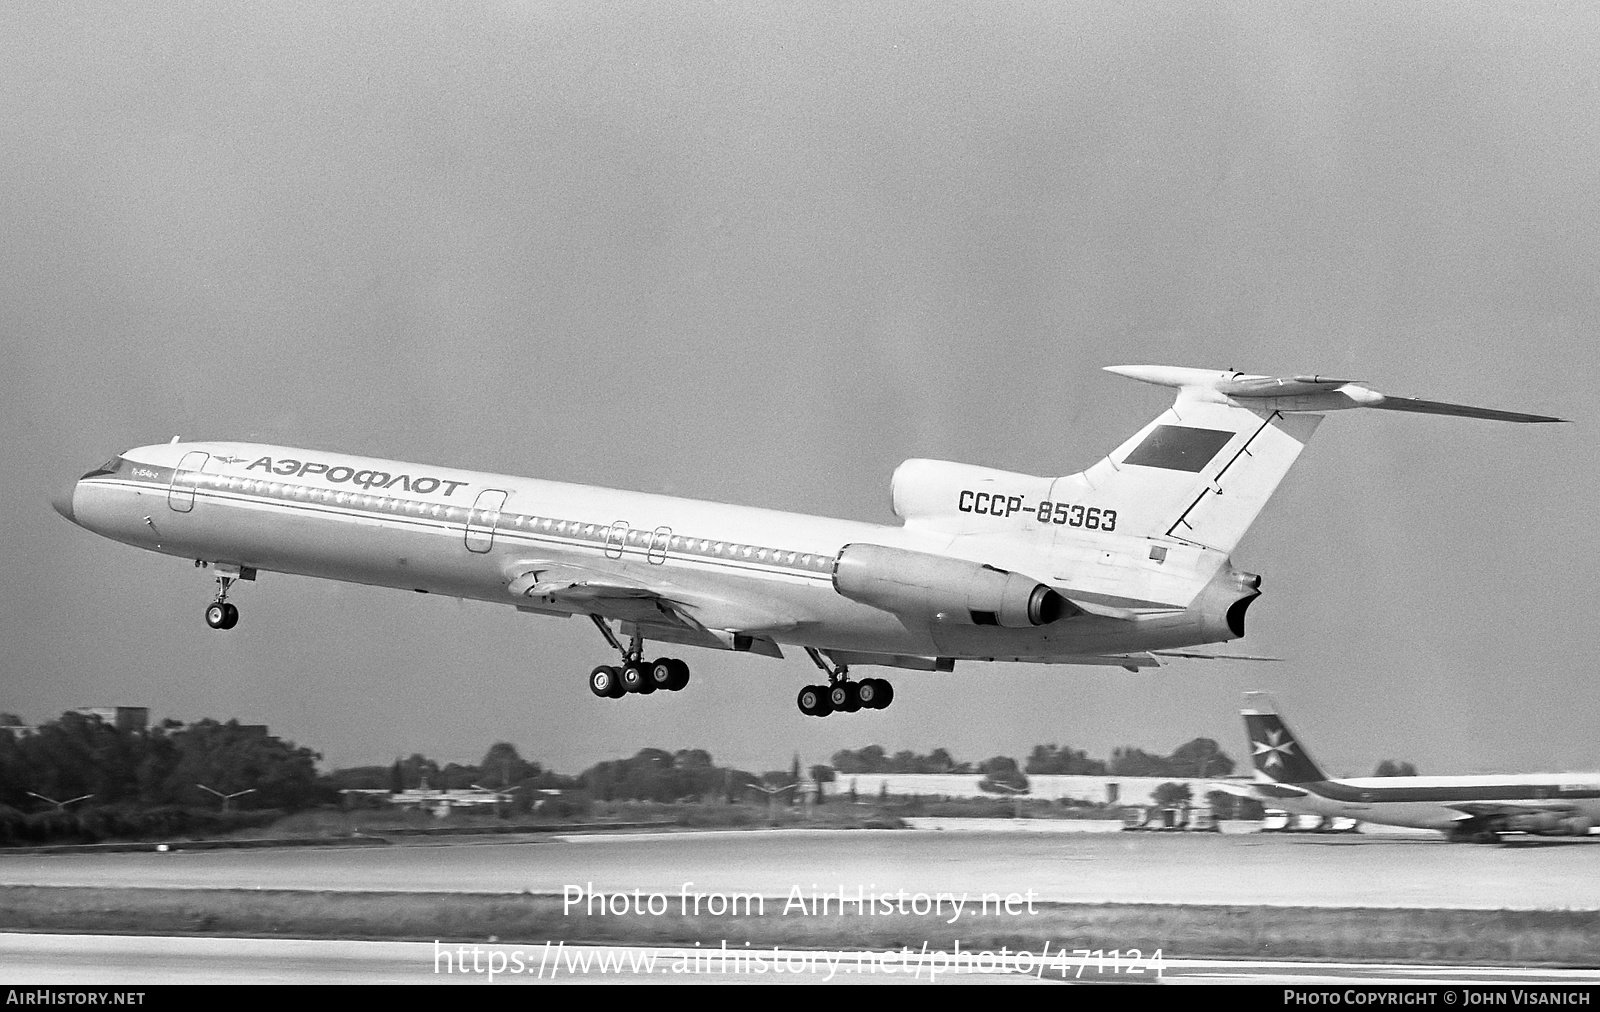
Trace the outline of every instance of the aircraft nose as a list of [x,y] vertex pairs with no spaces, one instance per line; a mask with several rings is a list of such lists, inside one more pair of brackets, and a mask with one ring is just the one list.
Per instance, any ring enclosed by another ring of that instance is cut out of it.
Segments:
[[78,482],[73,479],[60,487],[51,497],[50,501],[53,508],[61,515],[68,520],[76,523],[73,501]]

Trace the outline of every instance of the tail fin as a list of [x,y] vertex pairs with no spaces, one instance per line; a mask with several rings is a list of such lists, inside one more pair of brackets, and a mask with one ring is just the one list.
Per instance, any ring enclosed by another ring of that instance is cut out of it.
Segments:
[[1274,409],[1203,400],[1189,389],[1181,389],[1174,405],[1094,466],[1078,474],[1057,479],[1050,494],[1056,502],[1084,502],[1115,511],[1116,531],[1133,536],[1166,537],[1231,553],[1295,461],[1320,422],[1321,415],[1286,415]]
[[1179,390],[1173,406],[1100,462],[1085,471],[1054,480],[1050,495],[1056,503],[1087,503],[1101,515],[1110,509],[1117,532],[1137,536],[1169,538],[1231,553],[1301,453],[1327,410],[1367,407],[1527,422],[1553,422],[1561,419],[1386,396],[1349,381],[1316,376],[1272,377],[1161,366],[1112,366],[1106,371]]
[[1241,710],[1252,749],[1252,761],[1258,774],[1274,782],[1293,784],[1320,782],[1328,779],[1295,737],[1279,714],[1270,697],[1261,692],[1246,692],[1245,707]]

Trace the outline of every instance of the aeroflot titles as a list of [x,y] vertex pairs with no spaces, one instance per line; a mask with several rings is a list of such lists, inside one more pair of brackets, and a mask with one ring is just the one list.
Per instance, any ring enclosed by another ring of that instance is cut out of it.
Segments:
[[310,475],[320,475],[329,482],[338,483],[348,482],[366,489],[377,487],[387,489],[400,485],[405,491],[426,494],[433,492],[446,485],[444,495],[449,498],[457,488],[470,483],[440,479],[429,476],[392,475],[387,472],[367,469],[359,470],[346,466],[330,467],[324,463],[283,458],[274,463],[272,457],[262,457],[247,466],[246,470],[259,468],[278,475],[303,477]]

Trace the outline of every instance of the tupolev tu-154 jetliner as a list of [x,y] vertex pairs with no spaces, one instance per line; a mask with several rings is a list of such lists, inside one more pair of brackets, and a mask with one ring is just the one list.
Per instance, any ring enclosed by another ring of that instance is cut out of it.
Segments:
[[1187,647],[1237,639],[1261,580],[1230,565],[1231,553],[1329,409],[1372,408],[1526,422],[1562,419],[1387,396],[1352,381],[1315,376],[1273,377],[1162,366],[1115,366],[1111,373],[1178,390],[1174,405],[1085,472],[1049,478],[936,460],[908,460],[892,476],[892,504],[903,525],[888,526],[280,446],[226,442],[174,442],[128,450],[78,479],[52,499],[57,512],[89,531],[148,550],[189,558],[214,573],[218,592],[205,617],[212,629],[233,628],[239,613],[227,597],[233,583],[271,571],[505,603],[531,613],[590,617],[622,662],[594,668],[588,684],[597,697],[682,689],[690,671],[679,659],[645,660],[646,639],[781,657],[780,645],[800,646],[827,675],[827,684],[803,687],[797,705],[813,717],[890,705],[893,687],[882,678],[851,679],[850,664],[949,672],[959,659],[1149,667]]
[[1300,813],[1351,818],[1378,824],[1438,830],[1454,842],[1493,843],[1507,832],[1549,836],[1585,836],[1600,819],[1600,776],[1589,774],[1474,775],[1447,777],[1410,776],[1334,779],[1326,776],[1288,727],[1267,694],[1251,692],[1242,711],[1257,777],[1249,791],[1237,785],[1217,785],[1228,793],[1253,795],[1269,807]]

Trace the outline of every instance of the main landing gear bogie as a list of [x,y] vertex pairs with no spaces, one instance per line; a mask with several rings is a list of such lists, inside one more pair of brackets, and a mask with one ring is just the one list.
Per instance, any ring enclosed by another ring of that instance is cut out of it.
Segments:
[[605,698],[618,698],[630,694],[649,695],[659,690],[676,692],[684,688],[690,680],[690,669],[686,663],[678,659],[662,657],[650,662],[643,660],[643,638],[636,633],[628,647],[623,647],[601,617],[590,616],[612,646],[622,654],[623,663],[619,665],[599,665],[589,675],[589,689],[595,696]]
[[810,685],[803,687],[797,697],[797,706],[804,715],[821,717],[837,712],[852,713],[865,709],[884,709],[893,701],[894,690],[891,683],[883,679],[870,678],[859,681],[843,680],[831,685]]
[[893,702],[894,692],[892,684],[883,679],[869,678],[856,681],[848,678],[848,668],[843,665],[831,666],[816,649],[807,648],[808,653],[816,664],[829,676],[828,685],[807,685],[797,695],[797,707],[807,716],[824,717],[836,712],[854,713],[862,709],[884,709]]
[[690,675],[688,665],[679,659],[660,658],[648,664],[638,661],[626,661],[621,665],[600,665],[590,673],[590,688],[594,695],[604,698],[617,698],[630,694],[648,695],[657,691],[679,691],[687,685]]

